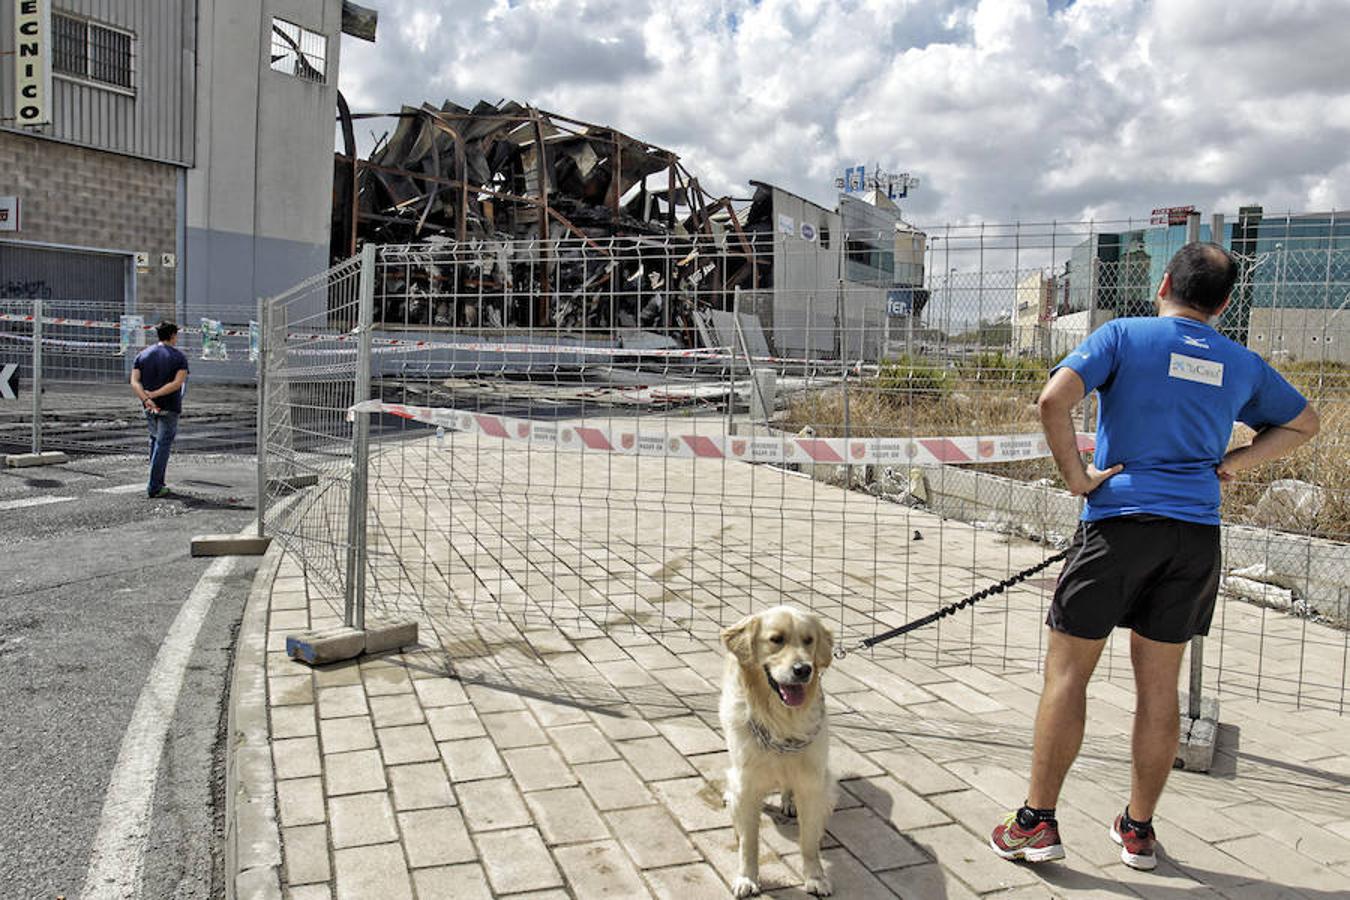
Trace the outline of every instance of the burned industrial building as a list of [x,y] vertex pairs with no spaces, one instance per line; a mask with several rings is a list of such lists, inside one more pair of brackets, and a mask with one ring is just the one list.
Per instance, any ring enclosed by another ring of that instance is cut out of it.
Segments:
[[[756,182],[753,199],[710,196],[673,152],[603,126],[510,101],[479,103],[471,109],[446,101],[384,115],[352,114],[339,102],[345,151],[335,157],[332,257],[348,258],[366,241],[384,245],[376,291],[376,317],[387,330],[548,328],[605,340],[671,347],[726,346],[734,330],[726,316],[739,312],[765,352],[846,355],[852,351],[839,335],[851,329],[874,344],[885,331],[885,284],[845,288],[845,256],[837,242],[845,239],[846,225],[837,213],[821,210],[833,220],[783,229],[785,192]],[[390,117],[396,122],[364,160],[355,153],[355,122]],[[797,260],[812,258],[809,275]]]

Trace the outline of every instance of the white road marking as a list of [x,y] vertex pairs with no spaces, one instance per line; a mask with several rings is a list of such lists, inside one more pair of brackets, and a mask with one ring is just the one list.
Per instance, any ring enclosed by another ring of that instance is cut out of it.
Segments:
[[145,483],[141,482],[140,483],[128,484],[102,488],[95,488],[93,492],[116,494],[133,493],[137,491],[145,492],[147,488]]
[[77,498],[64,496],[40,496],[4,501],[0,501],[0,510],[7,510],[38,506],[70,501]]
[[209,567],[188,596],[163,641],[124,736],[107,791],[85,881],[80,896],[81,900],[133,900],[139,896],[150,828],[149,823],[159,766],[187,667],[205,617],[234,566],[236,560],[224,556]]

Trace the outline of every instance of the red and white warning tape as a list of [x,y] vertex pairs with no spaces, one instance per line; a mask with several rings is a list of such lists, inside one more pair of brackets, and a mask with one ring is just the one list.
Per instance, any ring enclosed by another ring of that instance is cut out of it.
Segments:
[[[58,325],[89,328],[121,329],[121,322],[63,317],[42,316],[41,323],[45,325]],[[0,321],[32,323],[35,316],[19,314],[0,313]],[[247,337],[251,333],[247,330],[229,329],[220,329],[219,334],[225,336]],[[202,330],[198,327],[184,326],[179,329],[180,333],[195,333]],[[152,331],[156,328],[156,324],[144,324],[141,330]],[[51,339],[44,338],[44,342]]]
[[[727,459],[769,463],[841,464],[957,464],[1002,462],[1049,457],[1050,450],[1041,433],[977,436],[894,438],[816,438],[790,435],[770,436],[707,435],[644,430],[629,426],[611,428],[571,423],[547,422],[493,415],[450,408],[435,408],[386,403],[372,400],[352,405],[348,415],[380,413],[500,439],[545,444],[559,449],[692,459]],[[1093,436],[1078,434],[1079,450],[1093,450]]]

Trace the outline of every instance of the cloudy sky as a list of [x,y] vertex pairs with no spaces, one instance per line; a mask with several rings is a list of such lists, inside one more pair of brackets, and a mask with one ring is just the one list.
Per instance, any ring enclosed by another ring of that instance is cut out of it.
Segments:
[[711,192],[747,197],[749,179],[770,181],[831,206],[834,180],[845,165],[862,162],[917,175],[923,183],[905,203],[906,217],[921,224],[1139,218],[1156,206],[1194,204],[1205,212],[1232,212],[1253,201],[1271,210],[1322,210],[1350,206],[1350,9],[1346,0],[731,0],[361,0],[381,12],[378,44],[344,38],[340,84],[354,111],[392,111],[404,103],[513,99],[616,128],[676,151]]

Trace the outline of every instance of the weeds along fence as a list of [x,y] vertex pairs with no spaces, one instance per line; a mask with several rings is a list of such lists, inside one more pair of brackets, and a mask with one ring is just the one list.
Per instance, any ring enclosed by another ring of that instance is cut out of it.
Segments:
[[[1056,356],[1108,315],[1147,313],[1153,260],[1081,258],[1109,233],[1097,225],[933,230],[916,253],[914,233],[802,233],[797,222],[792,233],[451,243],[376,247],[267,304],[263,318],[268,529],[303,561],[310,590],[351,622],[363,615],[412,615],[451,653],[485,652],[477,635],[508,633],[522,658],[546,659],[559,640],[642,633],[676,646],[714,643],[720,630],[750,611],[786,601],[823,615],[845,649],[1044,561],[1070,538],[1080,506],[1060,488],[1032,404]],[[1207,692],[1344,711],[1348,661],[1345,563],[1341,429],[1333,427],[1285,464],[1255,472],[1226,496],[1228,578],[1202,665]],[[1265,340],[1340,346],[1335,302],[1348,286],[1341,249],[1283,246],[1242,253],[1239,291],[1249,312],[1219,327],[1275,361],[1333,421],[1348,398],[1341,362],[1260,350]],[[999,670],[1039,666],[1053,567],[968,611],[867,651]],[[1128,643],[1113,637],[1103,667],[1107,677],[1128,679]],[[1082,409],[1080,447],[1091,447],[1092,402]],[[1324,290],[1311,281],[1314,252],[1321,252]],[[1303,298],[1286,319],[1274,296]]]
[[[141,452],[146,442],[144,417],[129,384],[133,361],[142,348],[156,343],[155,320],[127,312],[124,303],[60,299],[0,299],[0,367],[14,366],[18,387],[17,397],[0,401],[0,445],[8,452],[55,450],[88,453]],[[256,309],[225,309],[214,312],[220,318],[181,323],[177,346],[188,356],[191,374],[185,398],[183,420],[175,447],[176,452],[251,452],[254,445],[255,343],[249,336]]]

